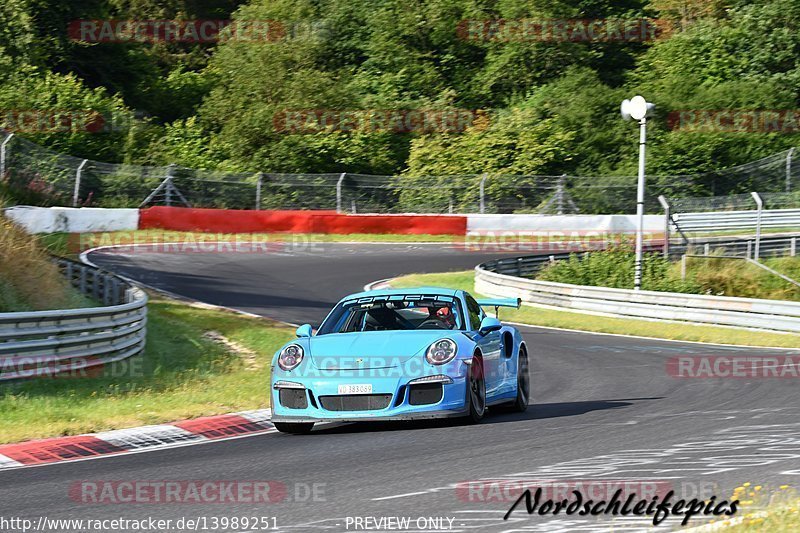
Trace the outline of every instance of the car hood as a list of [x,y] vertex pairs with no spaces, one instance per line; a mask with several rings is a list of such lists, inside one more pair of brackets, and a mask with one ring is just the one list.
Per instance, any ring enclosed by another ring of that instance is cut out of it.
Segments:
[[309,353],[316,367],[323,369],[388,368],[394,367],[416,356],[420,356],[437,339],[454,336],[457,332],[450,330],[414,330],[410,331],[386,331],[343,333],[334,333],[312,337],[309,341]]

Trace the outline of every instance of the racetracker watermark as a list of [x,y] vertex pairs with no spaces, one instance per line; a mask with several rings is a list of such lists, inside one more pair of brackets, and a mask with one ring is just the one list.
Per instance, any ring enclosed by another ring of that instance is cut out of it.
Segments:
[[457,34],[462,40],[488,42],[648,42],[667,36],[671,31],[671,24],[664,20],[643,18],[633,19],[554,19],[472,19],[462,20],[457,27]]
[[271,504],[290,501],[297,502],[326,502],[326,484],[296,482],[289,485],[283,482],[274,480],[80,480],[72,483],[68,491],[70,499],[81,504]]
[[241,21],[225,20],[161,20],[73,20],[68,27],[68,34],[71,40],[90,43],[153,43],[157,42],[180,43],[213,43],[229,41],[267,43],[281,41],[290,36],[297,35],[304,29],[311,31],[313,23],[286,23],[274,20]]
[[672,482],[663,480],[564,479],[533,479],[505,478],[464,481],[458,483],[455,490],[457,498],[462,501],[474,503],[515,502],[525,490],[534,491],[541,488],[543,498],[558,500],[569,498],[575,490],[590,499],[602,500],[611,498],[618,490],[622,491],[622,496],[636,495],[644,500],[658,496],[662,496],[674,490]]
[[[485,252],[489,251],[508,252],[574,252],[598,250],[613,245],[620,245],[633,240],[632,235],[592,230],[560,230],[520,231],[509,230],[505,231],[469,231],[461,242],[455,244],[455,247],[468,252]],[[646,246],[655,246],[663,244],[663,233],[644,232],[643,241]]]
[[139,253],[163,253],[186,254],[196,253],[247,254],[265,254],[298,252],[307,253],[323,253],[327,250],[326,243],[314,241],[303,235],[276,236],[261,234],[231,234],[201,233],[120,231],[122,232],[108,232],[73,234],[69,235],[67,248],[70,253],[78,253],[97,248],[106,248],[103,253],[113,253],[129,255]]
[[800,378],[800,355],[760,356],[687,356],[672,357],[667,360],[666,367],[666,373],[670,376],[676,378],[709,379],[746,379],[759,378],[763,379],[782,378]]
[[676,131],[702,133],[771,133],[792,134],[800,132],[800,110],[763,110],[730,109],[726,110],[678,110],[668,113],[667,118],[668,128]]
[[297,109],[280,111],[273,116],[273,127],[276,133],[296,134],[335,133],[339,132],[366,133],[386,132],[393,133],[460,133],[469,128],[484,129],[489,125],[489,113],[481,110],[451,109],[363,109],[345,110],[323,109]]
[[19,378],[39,377],[57,379],[106,378],[133,378],[145,376],[145,360],[141,358],[134,358],[106,363],[92,357],[78,357],[63,361],[55,359],[55,355],[46,355],[34,356],[16,355],[18,356],[0,358],[0,375],[13,375]]
[[95,110],[67,110],[45,109],[0,109],[0,125],[5,130],[16,133],[42,134],[65,133],[105,133],[129,130],[135,115],[114,112],[106,113]]

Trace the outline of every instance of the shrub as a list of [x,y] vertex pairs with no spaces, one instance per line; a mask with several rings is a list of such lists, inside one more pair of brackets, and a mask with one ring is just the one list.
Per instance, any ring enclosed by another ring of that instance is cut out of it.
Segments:
[[34,237],[29,235],[0,214],[0,312],[8,312],[53,309],[76,307],[86,303],[67,283],[60,273],[56,265]]
[[[634,279],[635,251],[628,243],[622,243],[602,251],[583,254],[571,254],[569,259],[556,262],[543,268],[535,277],[539,280],[584,285],[633,289]],[[702,292],[702,287],[693,281],[680,279],[671,268],[671,263],[658,253],[646,253],[643,258],[642,289],[646,290],[691,293]]]

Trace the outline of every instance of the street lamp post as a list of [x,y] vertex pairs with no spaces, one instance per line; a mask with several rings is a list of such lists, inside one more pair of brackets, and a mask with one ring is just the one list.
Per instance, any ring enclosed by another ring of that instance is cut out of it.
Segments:
[[646,128],[647,118],[651,116],[655,105],[646,101],[643,97],[637,95],[631,99],[622,101],[620,109],[623,119],[628,120],[634,119],[638,121],[640,129],[639,146],[638,180],[637,191],[637,224],[635,250],[634,289],[641,290],[643,250],[644,205],[645,197],[645,172],[646,150]]

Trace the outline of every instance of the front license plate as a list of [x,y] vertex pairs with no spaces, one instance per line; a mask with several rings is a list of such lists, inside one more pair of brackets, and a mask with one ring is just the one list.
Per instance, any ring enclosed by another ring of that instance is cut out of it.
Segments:
[[353,394],[372,394],[372,384],[349,384],[347,385],[338,385],[338,394],[342,395]]

